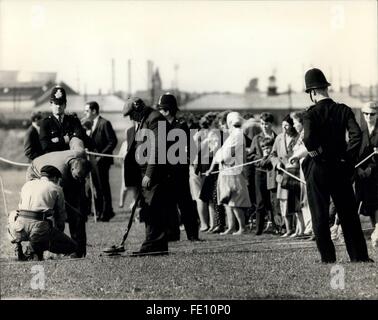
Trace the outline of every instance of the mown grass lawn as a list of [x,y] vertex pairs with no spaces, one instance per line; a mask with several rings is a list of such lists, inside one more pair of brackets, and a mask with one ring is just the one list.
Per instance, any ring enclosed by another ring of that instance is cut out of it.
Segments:
[[[74,299],[261,299],[378,299],[378,263],[349,264],[344,244],[337,244],[338,266],[344,269],[345,289],[333,289],[331,269],[334,265],[324,265],[317,262],[319,258],[314,242],[281,239],[271,235],[256,236],[251,233],[239,237],[202,234],[203,242],[193,243],[187,241],[183,231],[181,236],[182,240],[170,244],[171,255],[160,257],[105,257],[100,253],[103,247],[119,242],[128,219],[128,215],[121,212],[109,223],[93,223],[91,217],[87,225],[88,243],[88,254],[85,259],[73,260],[68,259],[37,262],[14,262],[12,249],[6,236],[6,220],[3,203],[1,198],[1,223],[0,254],[1,258],[0,285],[1,299],[17,298]],[[18,193],[24,181],[24,172],[14,170],[0,172],[5,184],[8,209],[16,208],[18,200]],[[135,222],[130,233],[127,245],[127,252],[138,249],[144,237],[144,225]],[[36,265],[42,265],[46,276],[44,290],[31,290],[32,267]],[[113,168],[111,173],[115,209],[118,202],[119,168]],[[369,244],[369,249],[372,259],[378,261],[378,255]]]

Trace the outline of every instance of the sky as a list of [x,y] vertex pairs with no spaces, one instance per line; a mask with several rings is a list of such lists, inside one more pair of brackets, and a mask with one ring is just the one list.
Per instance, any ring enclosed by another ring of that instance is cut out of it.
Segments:
[[[56,0],[42,1],[0,0],[0,70],[42,71],[57,72],[59,81],[64,81],[75,89],[86,93],[108,92],[111,87],[111,59],[115,60],[115,90],[128,90],[127,61],[131,58],[132,90],[144,90],[147,86],[147,60],[151,59],[159,70],[165,88],[170,88],[176,78],[180,90],[201,92],[220,91],[243,92],[251,78],[258,77],[260,90],[266,90],[268,78],[274,71],[280,91],[287,90],[289,83],[294,90],[302,90],[304,72],[311,67],[320,67],[334,86],[346,85],[350,82],[368,85],[377,83],[378,64],[377,1],[168,1],[110,1],[94,0],[60,1]],[[178,68],[176,76],[174,70],[176,64]]]

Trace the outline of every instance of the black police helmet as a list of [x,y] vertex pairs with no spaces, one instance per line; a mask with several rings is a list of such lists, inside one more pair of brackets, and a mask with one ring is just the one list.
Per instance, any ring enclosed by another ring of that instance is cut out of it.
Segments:
[[170,93],[166,93],[162,95],[161,95],[158,102],[157,107],[159,110],[161,109],[170,111],[170,113],[175,114],[176,114],[178,110],[178,106],[176,97],[172,94]]
[[316,68],[315,68],[308,70],[305,75],[305,83],[306,87],[305,92],[309,94],[310,90],[315,89],[325,88],[331,85],[328,81],[327,81],[325,76],[321,70]]
[[66,104],[67,100],[66,93],[64,88],[58,85],[52,89],[50,96],[50,102],[52,102],[58,105]]

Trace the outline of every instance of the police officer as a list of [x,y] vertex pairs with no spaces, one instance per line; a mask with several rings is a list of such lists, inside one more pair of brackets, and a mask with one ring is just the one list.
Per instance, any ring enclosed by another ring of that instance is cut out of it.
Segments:
[[80,121],[76,116],[65,114],[66,104],[67,102],[66,93],[63,87],[59,86],[55,86],[52,90],[50,97],[50,103],[52,114],[43,120],[40,127],[40,140],[43,152],[46,153],[56,151],[61,151],[70,149],[70,141],[73,137],[80,138],[83,142],[85,133],[81,125]]
[[[314,104],[307,111],[304,118],[304,143],[309,153],[304,160],[302,166],[307,185],[308,200],[311,212],[314,232],[318,249],[323,263],[334,263],[336,259],[335,247],[331,239],[329,224],[329,215],[330,197],[332,197],[339,216],[349,257],[352,262],[365,262],[370,261],[358,214],[357,205],[351,182],[351,178],[361,142],[361,131],[351,108],[345,105],[334,102],[328,95],[328,88],[329,84],[321,70],[315,68],[307,71],[305,75],[306,92]],[[348,131],[349,140],[347,143],[344,136]]]
[[[169,212],[168,225],[169,223],[168,234],[169,240],[175,241],[180,239],[179,218],[177,208],[180,210],[181,217],[181,221],[184,225],[188,240],[193,241],[199,241],[198,234],[198,215],[190,192],[189,181],[189,151],[187,154],[186,163],[170,164],[170,181],[174,187],[171,189],[173,192],[169,203],[171,208]],[[169,126],[168,135],[170,130],[179,130],[185,133],[186,140],[185,151],[190,147],[189,141],[190,135],[188,126],[184,123],[180,123],[176,117],[178,107],[176,98],[173,94],[165,93],[159,99],[157,107],[161,114],[167,119]]]

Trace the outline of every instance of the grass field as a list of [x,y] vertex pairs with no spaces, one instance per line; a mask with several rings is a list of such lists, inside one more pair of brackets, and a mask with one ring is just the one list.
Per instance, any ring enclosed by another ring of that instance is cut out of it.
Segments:
[[[325,265],[318,263],[319,257],[314,243],[302,240],[284,240],[268,234],[258,237],[251,233],[239,237],[201,234],[203,241],[194,243],[187,241],[183,231],[181,235],[181,241],[170,244],[170,255],[161,257],[106,257],[100,254],[103,247],[119,242],[129,215],[118,210],[115,218],[108,223],[93,223],[91,216],[87,224],[88,244],[88,254],[86,258],[74,260],[64,259],[46,260],[42,262],[18,262],[14,261],[12,248],[6,235],[6,217],[2,198],[1,200],[0,277],[1,299],[23,298],[28,299],[40,298],[49,299],[253,299],[378,299],[378,263],[350,264],[343,244],[336,244],[338,259],[338,266],[344,270],[345,288],[333,288],[333,265]],[[0,173],[5,185],[8,211],[17,207],[19,191],[24,181],[24,171],[11,170]],[[144,237],[144,226],[138,223],[134,223],[127,242],[127,252],[138,249]],[[35,264],[43,266],[46,278],[44,289],[33,290],[31,286],[32,268]],[[114,208],[118,208],[118,190],[120,183],[119,167],[111,170],[114,204]],[[378,254],[368,242],[370,254],[374,260],[378,261]],[[365,228],[370,226],[364,223]]]

